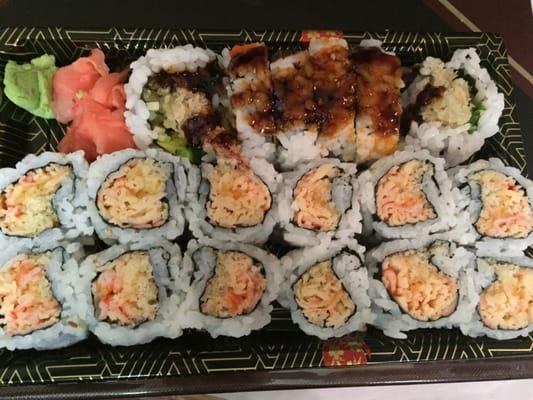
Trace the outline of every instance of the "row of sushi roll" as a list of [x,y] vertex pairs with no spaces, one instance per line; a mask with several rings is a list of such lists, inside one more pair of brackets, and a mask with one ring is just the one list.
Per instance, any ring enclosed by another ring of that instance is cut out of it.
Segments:
[[[0,169],[0,242],[9,248],[0,267],[0,345],[10,349],[64,347],[93,333],[103,342],[115,345],[133,345],[161,337],[177,338],[186,329],[205,329],[212,335],[243,336],[268,324],[275,299],[290,311],[292,319],[304,332],[324,339],[375,326],[395,338],[414,328],[460,328],[466,335],[504,339],[529,334],[533,325],[533,262],[522,253],[533,241],[533,183],[495,158],[457,166],[480,148],[486,138],[496,133],[504,100],[473,49],[455,51],[450,62],[427,58],[405,90],[400,59],[370,39],[352,50],[342,38],[312,40],[306,50],[271,55],[263,43],[238,45],[219,54],[190,45],[169,49],[153,49],[131,64],[131,72],[110,72],[100,50],[56,71],[51,58],[25,66],[24,73],[35,72],[41,80],[51,77],[49,98],[39,99],[39,113],[70,124],[58,152],[27,156],[14,168]],[[189,230],[193,237],[182,250],[175,242]],[[264,249],[296,247],[280,258]],[[4,80],[17,75],[17,64],[9,63]],[[95,236],[109,248],[99,252],[92,251]],[[8,97],[28,110],[32,108],[11,93]],[[400,135],[401,121],[408,126],[405,139]],[[48,103],[53,112],[41,113]]]

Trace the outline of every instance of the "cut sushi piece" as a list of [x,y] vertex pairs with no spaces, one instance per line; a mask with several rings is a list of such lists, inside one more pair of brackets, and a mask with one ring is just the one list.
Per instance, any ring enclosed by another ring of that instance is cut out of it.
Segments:
[[465,211],[468,217],[461,219],[460,228],[473,239],[477,240],[476,247],[493,251],[497,254],[518,254],[533,243],[533,182],[520,175],[520,171],[514,168],[504,166],[503,162],[498,159],[492,158],[487,161],[479,160],[468,166],[455,168],[449,171],[454,180],[456,201],[460,211]]
[[187,161],[153,149],[144,151],[126,150],[103,156],[91,165],[88,175],[89,212],[97,234],[106,243],[117,241],[124,243],[132,241],[140,241],[148,237],[174,239],[183,233],[184,222],[182,211],[188,184],[187,176],[190,165]]
[[275,116],[273,112],[273,90],[270,75],[268,55],[268,49],[264,43],[249,43],[251,44],[236,45],[231,50],[225,49],[222,54],[230,81],[227,90],[229,94],[231,107],[235,115],[236,130],[244,152],[249,157],[265,158],[272,163],[275,155],[275,146],[272,135],[277,131]]
[[80,266],[81,288],[85,296],[86,308],[85,319],[90,329],[102,342],[113,345],[130,345],[146,343],[158,337],[167,337],[174,338],[181,335],[181,324],[176,318],[179,306],[185,295],[181,288],[178,277],[181,254],[178,246],[163,240],[150,240],[126,245],[115,245],[104,251],[87,257]]
[[369,294],[372,299],[372,309],[377,315],[374,324],[388,336],[399,338],[406,338],[405,332],[419,328],[452,328],[470,319],[475,298],[469,294],[473,271],[471,267],[474,255],[450,240],[450,236],[446,234],[426,236],[421,239],[399,240],[385,243],[372,250],[367,258],[367,263],[371,277]]
[[69,245],[65,248],[61,247],[29,250],[14,245],[1,257],[0,279],[0,347],[6,347],[10,350],[34,348],[39,349],[49,349],[65,347],[86,338],[85,324],[82,320],[80,304],[73,291],[78,279],[78,265],[75,253],[79,251],[80,245]]
[[253,159],[249,162],[243,159],[219,157],[216,161],[202,163],[199,176],[191,175],[191,186],[186,213],[192,233],[198,238],[205,237],[221,240],[233,240],[250,243],[263,243],[268,239],[278,219],[276,194],[280,178],[273,168],[267,161],[260,159]]
[[396,151],[400,137],[400,119],[402,112],[400,89],[404,86],[402,79],[401,60],[392,53],[385,52],[381,47],[381,42],[373,40],[364,40],[356,50],[352,52],[351,57],[357,77],[357,97],[356,142],[356,163],[369,163],[382,157],[390,155]]
[[484,252],[480,252],[476,261],[477,266],[471,295],[476,298],[475,309],[471,314],[471,320],[461,324],[461,331],[466,335],[475,337],[483,335],[500,340],[506,340],[521,336],[526,336],[533,331],[533,260],[525,256],[513,257],[486,257]]
[[127,126],[133,134],[135,142],[139,148],[146,149],[154,140],[161,148],[197,163],[201,157],[204,135],[220,126],[221,123],[217,108],[224,91],[222,80],[222,70],[218,63],[215,53],[209,50],[187,45],[168,49],[151,49],[143,56],[131,64],[132,72],[129,80],[125,87],[127,98],[125,115]]
[[368,275],[363,263],[364,255],[364,248],[354,239],[331,240],[326,240],[316,246],[289,252],[281,261],[285,276],[284,283],[278,300],[282,305],[290,310],[292,319],[307,334],[317,336],[323,340],[333,337],[342,336],[351,332],[366,330],[366,325],[373,321],[368,293]]
[[273,308],[271,304],[277,296],[282,277],[279,261],[276,257],[256,247],[243,244],[208,240],[199,242],[192,240],[184,257],[182,271],[184,275],[183,281],[192,282],[187,294],[187,299],[181,306],[180,318],[189,328],[206,329],[214,338],[220,335],[240,337],[261,328],[270,322],[270,313]]
[[504,98],[485,68],[480,67],[480,59],[474,48],[456,50],[449,62],[445,63],[440,59],[429,57],[422,63],[417,76],[404,93],[403,100],[405,109],[404,122],[408,131],[406,142],[429,149],[433,155],[445,158],[448,166],[454,166],[464,161],[480,149],[486,139],[498,132],[498,122],[504,107]]
[[284,186],[281,190],[279,204],[279,217],[285,240],[295,246],[307,246],[316,245],[326,238],[337,237],[349,237],[361,232],[361,218],[357,196],[358,189],[355,164],[343,163],[338,160],[326,158],[313,161],[302,165],[294,171],[283,175]]
[[451,181],[444,170],[444,160],[430,156],[426,150],[416,151],[408,148],[403,151],[376,161],[369,169],[359,176],[359,196],[364,222],[364,232],[369,234],[374,230],[378,236],[389,238],[402,238],[417,237],[422,234],[446,231],[456,225],[456,209],[451,189]]
[[46,152],[38,156],[29,155],[17,164],[16,168],[7,168],[0,170],[0,242],[8,244],[19,242],[27,247],[44,243],[52,243],[67,238],[71,239],[83,235],[91,235],[92,231],[85,208],[86,200],[86,194],[83,189],[88,167],[81,152],[64,155],[57,153]]

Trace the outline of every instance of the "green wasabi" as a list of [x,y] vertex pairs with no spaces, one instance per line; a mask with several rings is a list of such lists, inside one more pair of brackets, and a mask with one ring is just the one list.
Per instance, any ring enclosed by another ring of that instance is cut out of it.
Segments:
[[4,78],[4,93],[13,103],[34,115],[44,118],[51,119],[55,117],[52,107],[52,85],[53,77],[57,69],[54,56],[46,54],[37,58],[33,59],[28,63],[20,65],[13,61],[8,61],[5,67]]

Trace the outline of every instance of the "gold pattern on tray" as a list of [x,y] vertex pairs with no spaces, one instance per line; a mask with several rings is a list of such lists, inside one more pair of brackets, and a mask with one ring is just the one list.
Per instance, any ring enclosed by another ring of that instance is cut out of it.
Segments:
[[[456,330],[431,330],[411,332],[406,340],[392,339],[373,329],[346,342],[336,340],[324,341],[305,335],[294,326],[285,310],[276,307],[272,315],[272,323],[265,329],[243,339],[221,338],[214,340],[204,333],[187,334],[176,340],[159,339],[147,345],[116,348],[102,345],[93,338],[65,349],[44,352],[26,351],[9,352],[0,349],[0,385],[99,380],[157,376],[197,375],[225,371],[236,371],[311,368],[339,365],[487,358],[511,355],[531,355],[533,348],[533,336],[500,342],[485,338],[472,339],[463,336]],[[59,28],[0,28],[0,83],[6,60],[26,61],[45,52],[54,54],[59,65],[68,64],[94,47],[101,47],[115,68],[121,66],[143,54],[148,48],[180,45],[190,43],[220,51],[223,47],[246,41],[264,41],[276,50],[300,46],[302,31],[277,31],[245,30],[230,32],[152,29],[119,29],[83,30]],[[498,156],[508,164],[525,171],[526,162],[521,133],[511,98],[513,87],[510,78],[506,51],[501,38],[493,34],[477,33],[466,34],[420,33],[343,33],[349,44],[358,44],[362,39],[375,38],[383,41],[385,49],[397,52],[408,63],[420,62],[428,55],[448,58],[456,48],[475,46],[480,53],[482,61],[505,96],[505,108],[500,123],[500,132],[488,140],[478,157]],[[55,121],[35,118],[4,99],[0,102],[0,164],[10,167],[27,153],[53,149],[64,133],[62,126]]]

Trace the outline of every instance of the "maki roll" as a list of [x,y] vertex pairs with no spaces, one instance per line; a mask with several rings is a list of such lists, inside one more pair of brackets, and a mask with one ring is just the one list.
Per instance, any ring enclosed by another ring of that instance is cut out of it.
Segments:
[[358,48],[351,53],[351,59],[357,78],[357,89],[356,148],[356,163],[369,163],[396,152],[400,137],[400,119],[402,114],[401,97],[400,91],[403,86],[401,64],[400,59],[392,53],[385,52],[381,47],[381,42],[374,40],[363,40]]
[[324,340],[331,337],[339,337],[354,331],[366,331],[366,325],[374,320],[370,310],[370,299],[368,295],[368,274],[363,262],[364,256],[364,248],[358,244],[355,239],[344,239],[336,241],[324,241],[317,246],[292,251],[282,258],[282,267],[285,273],[285,281],[278,299],[282,305],[290,310],[292,320],[307,334],[319,337]]
[[195,237],[200,238],[204,237],[221,240],[232,240],[250,243],[263,243],[268,239],[278,219],[276,204],[276,194],[281,177],[266,160],[255,158],[249,161],[241,156],[213,158],[202,163],[200,170],[196,170],[191,176],[191,189],[186,213],[190,228]]
[[480,67],[480,59],[474,48],[456,50],[449,62],[445,63],[439,59],[431,57],[426,58],[420,67],[418,75],[405,91],[403,97],[405,109],[404,122],[408,131],[406,142],[429,149],[433,155],[445,158],[448,166],[454,166],[464,161],[480,149],[485,140],[498,132],[498,121],[504,109],[504,98],[485,68]]
[[377,161],[359,177],[359,196],[364,222],[364,231],[368,233],[375,231],[377,235],[386,238],[403,238],[416,237],[424,234],[444,231],[455,225],[455,205],[451,190],[451,182],[444,170],[444,160],[430,156],[426,150],[416,151],[407,149]]
[[361,216],[359,210],[359,205],[356,197],[358,189],[356,177],[356,164],[343,163],[335,159],[321,159],[301,165],[295,172],[285,173],[283,177],[284,186],[280,193],[279,208],[280,220],[285,241],[297,246],[309,246],[318,244],[327,237],[349,237],[361,232]]
[[259,248],[244,244],[214,241],[202,241],[198,242],[193,240],[189,244],[184,257],[182,270],[191,284],[185,301],[182,305],[180,316],[188,328],[205,329],[214,337],[221,335],[236,337],[241,337],[268,324],[271,318],[270,314],[273,308],[271,304],[277,297],[282,276],[278,258]]
[[475,337],[483,335],[500,340],[504,340],[527,335],[533,331],[533,260],[524,256],[508,258],[483,256],[480,254],[477,259],[477,267],[474,276],[474,283],[471,296],[476,300],[474,304],[475,310],[470,314],[471,320],[461,324],[461,331],[466,335]]
[[82,320],[83,308],[76,295],[78,280],[78,266],[77,259],[81,247],[76,244],[70,244],[63,247],[40,247],[29,250],[13,245],[2,256],[0,261],[0,346],[10,350],[35,348],[39,350],[65,347],[84,339],[87,335],[85,324]]
[[169,154],[152,149],[141,151],[129,149],[102,156],[91,164],[87,179],[89,200],[88,207],[93,225],[98,236],[106,243],[140,241],[149,237],[157,237],[172,240],[182,234],[184,225],[182,210],[187,184],[187,169],[190,165],[187,160],[182,160]]
[[127,126],[132,133],[136,144],[140,149],[145,149],[154,141],[161,147],[172,153],[198,162],[201,155],[198,149],[201,139],[198,127],[208,125],[216,126],[218,122],[216,113],[224,87],[222,80],[222,70],[218,63],[215,53],[209,50],[188,45],[167,49],[151,49],[143,56],[131,64],[132,72],[128,82],[124,87],[127,96],[125,118]]
[[468,290],[472,283],[472,271],[469,267],[473,259],[473,255],[443,235],[435,235],[420,239],[402,240],[387,242],[372,250],[367,259],[370,276],[370,296],[372,300],[372,309],[376,314],[375,325],[388,336],[402,338],[407,337],[404,332],[419,328],[449,328],[457,326],[471,317],[471,309],[474,301]]
[[181,254],[178,246],[163,240],[151,240],[127,245],[115,245],[102,252],[87,257],[80,266],[81,284],[86,311],[85,318],[89,328],[102,342],[113,345],[130,345],[146,343],[158,337],[166,337],[175,338],[181,334],[181,325],[176,319],[178,307],[185,295],[179,290],[181,282],[177,279]]
[[479,160],[466,167],[458,167],[449,171],[456,187],[454,191],[459,211],[466,212],[467,217],[460,220],[460,228],[468,235],[477,240],[476,247],[483,249],[492,249],[497,248],[500,252],[508,254],[519,253],[533,243],[533,182],[520,175],[520,171],[514,168],[505,166],[501,160],[494,158],[487,160]]
[[78,152],[65,155],[57,153],[45,152],[38,156],[28,155],[13,168],[5,168],[0,170],[0,244],[9,245],[16,243],[23,244],[28,247],[44,244],[55,243],[64,239],[73,239],[83,235],[91,235],[93,230],[90,225],[85,207],[86,202],[85,181],[88,167],[82,152]]

